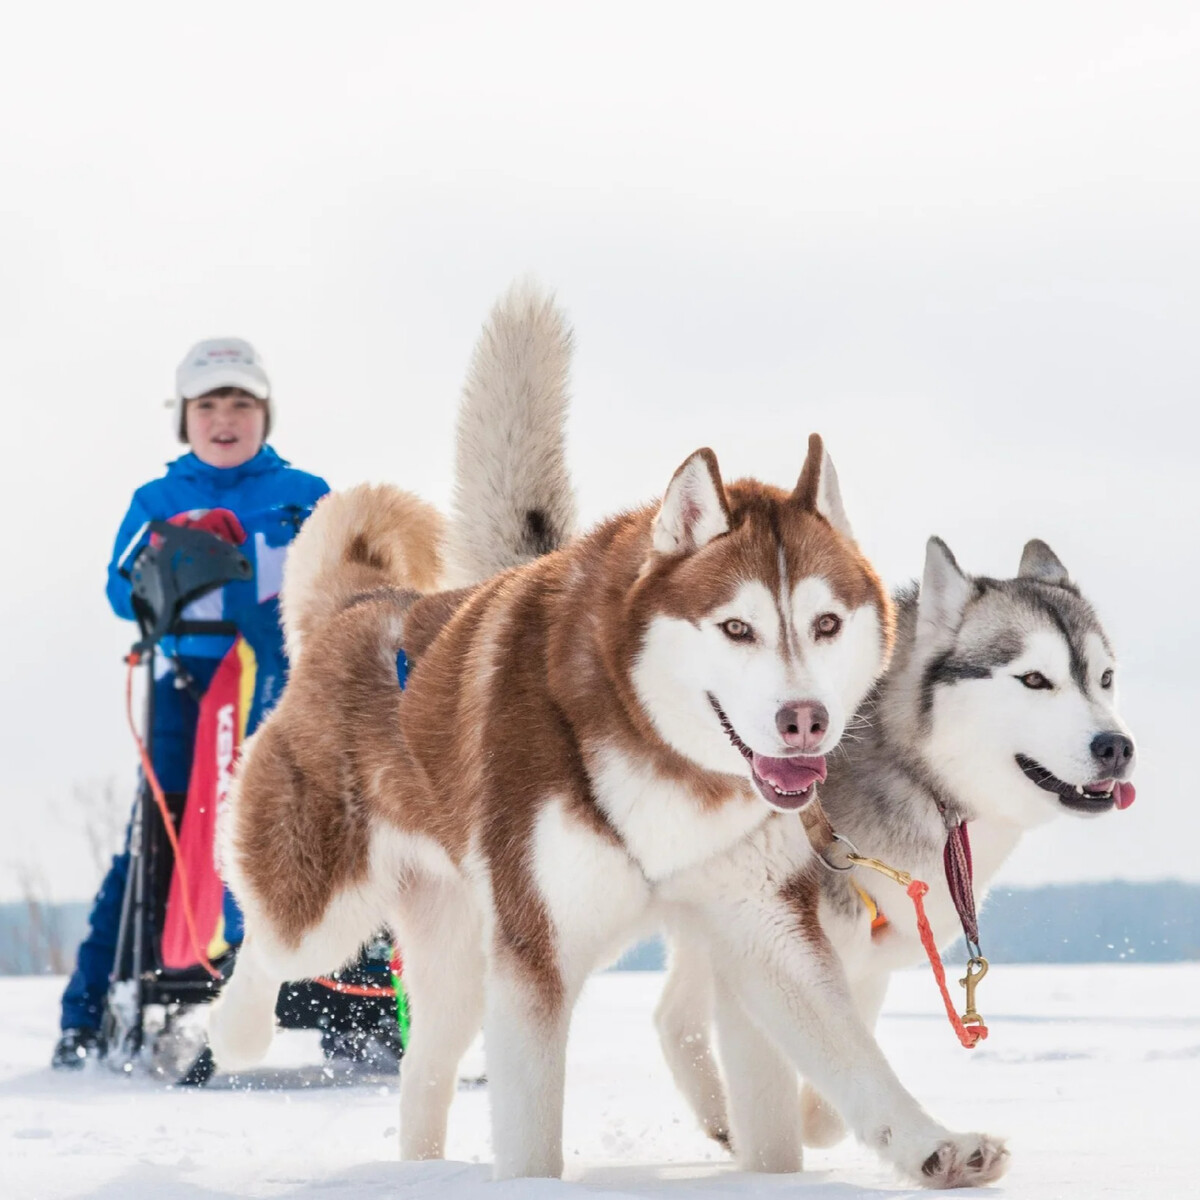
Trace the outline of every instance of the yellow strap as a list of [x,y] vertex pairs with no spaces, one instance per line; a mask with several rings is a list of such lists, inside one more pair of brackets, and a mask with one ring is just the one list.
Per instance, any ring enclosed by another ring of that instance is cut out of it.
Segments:
[[244,637],[239,636],[236,645],[241,668],[239,680],[239,718],[238,733],[239,749],[245,738],[255,690],[257,669],[257,659],[253,649]]
[[220,957],[230,948],[230,944],[224,939],[225,923],[223,912],[218,919],[217,925],[206,951],[208,957],[210,961]]
[[873,933],[889,925],[889,918],[881,912],[875,899],[856,883],[852,885],[866,908],[871,919],[871,929]]

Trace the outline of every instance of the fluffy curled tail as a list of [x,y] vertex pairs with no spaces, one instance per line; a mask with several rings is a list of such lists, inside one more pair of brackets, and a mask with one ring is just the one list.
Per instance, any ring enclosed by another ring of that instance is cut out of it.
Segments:
[[286,559],[281,598],[282,619],[288,656],[294,664],[300,654],[302,643],[313,631],[362,593],[384,586],[425,592],[437,589],[441,583],[444,519],[437,510],[411,493],[388,485],[363,485],[324,496],[298,534]]
[[447,583],[464,587],[559,548],[575,534],[576,502],[565,464],[565,429],[572,334],[564,316],[551,297],[527,282],[514,285],[495,305],[475,348],[460,402],[452,515],[447,541]]

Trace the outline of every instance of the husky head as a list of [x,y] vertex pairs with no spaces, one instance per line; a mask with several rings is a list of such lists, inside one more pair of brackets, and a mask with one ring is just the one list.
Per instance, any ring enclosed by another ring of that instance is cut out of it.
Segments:
[[1025,826],[1035,825],[1060,810],[1093,815],[1133,803],[1134,742],[1117,713],[1116,661],[1109,642],[1094,613],[1048,545],[1037,539],[1026,544],[1016,578],[1005,580],[967,577],[941,539],[931,538],[917,604],[911,669],[916,673],[919,736],[934,772],[977,812]]
[[658,733],[673,749],[705,770],[750,777],[768,804],[789,812],[804,806],[825,774],[825,757],[838,743],[851,716],[890,654],[894,623],[890,601],[876,574],[856,547],[841,500],[837,476],[818,436],[813,435],[798,483],[791,494],[747,479],[724,487],[713,452],[704,448],[689,456],[673,477],[652,526],[652,545],[632,597],[633,626],[639,635],[629,670],[638,702]]

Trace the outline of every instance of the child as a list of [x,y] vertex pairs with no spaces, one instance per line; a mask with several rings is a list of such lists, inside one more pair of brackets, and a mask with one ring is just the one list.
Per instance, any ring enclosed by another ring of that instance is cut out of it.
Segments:
[[[202,341],[190,350],[176,372],[177,436],[191,451],[170,463],[164,476],[139,488],[121,525],[109,567],[107,596],[118,616],[134,619],[130,583],[120,572],[147,539],[146,522],[156,519],[197,526],[235,543],[254,567],[254,576],[204,596],[187,608],[188,619],[218,620],[269,600],[278,593],[286,549],[308,509],[330,489],[323,479],[293,468],[264,442],[271,428],[272,400],[268,376],[253,346],[237,338]],[[76,1068],[102,1049],[100,1028],[114,955],[130,857],[127,846],[114,860],[93,904],[88,935],[79,948],[77,964],[62,997],[61,1034],[51,1061],[55,1068]],[[182,636],[158,656],[149,747],[153,766],[165,792],[186,792],[198,706],[187,688],[178,688],[170,654],[203,692],[233,640],[229,636],[207,634]]]

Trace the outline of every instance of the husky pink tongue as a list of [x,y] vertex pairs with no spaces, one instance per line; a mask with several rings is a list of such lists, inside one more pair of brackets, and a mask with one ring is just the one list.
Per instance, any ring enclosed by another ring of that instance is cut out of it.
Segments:
[[1119,811],[1125,809],[1133,804],[1136,797],[1136,790],[1132,783],[1117,781],[1114,786],[1113,791],[1114,804]]
[[[773,758],[754,753],[752,757],[752,768],[767,799],[774,804],[800,801],[808,798],[798,795],[807,791],[813,783],[825,781],[826,775],[826,762],[824,757],[807,757]],[[791,796],[767,793],[772,789],[777,792],[796,794]]]

